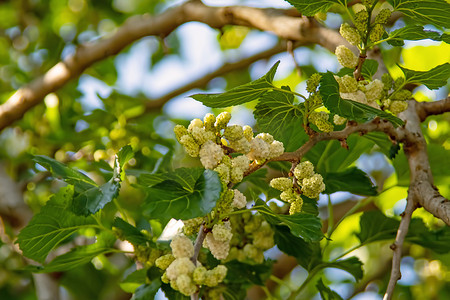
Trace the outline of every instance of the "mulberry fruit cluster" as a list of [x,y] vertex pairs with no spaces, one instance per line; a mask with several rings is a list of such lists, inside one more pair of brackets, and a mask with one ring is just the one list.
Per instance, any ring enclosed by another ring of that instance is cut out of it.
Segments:
[[[408,105],[406,101],[412,98],[412,93],[408,90],[402,88],[404,84],[404,78],[402,77],[397,78],[395,82],[389,74],[383,74],[382,79],[384,86],[384,95],[387,97],[381,101],[384,109],[390,110],[393,114],[397,114],[407,109]],[[392,88],[393,92],[389,93]]]
[[294,186],[294,181],[289,178],[283,177],[271,179],[270,186],[281,191],[280,198],[284,201],[290,203],[289,213],[293,214],[301,211],[303,203],[300,193],[309,198],[317,198],[321,192],[325,191],[325,185],[322,176],[314,172],[314,167],[312,163],[308,161],[304,161],[296,166],[293,173],[296,180],[296,186]]
[[164,283],[170,283],[171,287],[186,296],[190,296],[197,292],[202,285],[210,287],[214,287],[224,280],[228,269],[222,265],[217,265],[213,270],[208,270],[199,263],[195,264],[191,261],[191,258],[194,254],[194,247],[190,239],[182,235],[177,235],[172,241],[170,245],[172,253],[160,257],[155,261],[155,265],[159,268],[165,271],[161,278]]
[[252,214],[249,212],[246,213],[232,216],[230,219],[233,229],[233,237],[230,243],[230,251],[226,261],[230,261],[235,259],[242,262],[262,263],[264,260],[264,251],[274,247],[274,232],[269,223],[268,224],[260,214]]
[[384,86],[382,81],[376,79],[370,82],[364,81],[357,82],[355,78],[349,75],[345,75],[342,77],[334,76],[339,85],[340,96],[345,99],[347,99],[362,103],[371,106],[380,110],[380,106],[377,101],[382,99]]

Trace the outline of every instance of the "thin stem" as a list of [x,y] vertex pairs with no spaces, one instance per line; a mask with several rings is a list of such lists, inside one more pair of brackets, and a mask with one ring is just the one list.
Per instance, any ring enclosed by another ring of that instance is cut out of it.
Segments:
[[125,212],[118,202],[116,198],[114,198],[113,201],[120,214],[124,220],[124,221],[128,222],[128,220],[127,216]]
[[288,283],[281,279],[273,275],[270,275],[270,279],[275,282],[279,284],[280,286],[282,285],[286,286],[289,290],[289,291],[293,291],[293,289]]
[[401,263],[402,252],[402,248],[404,240],[408,232],[409,226],[413,212],[417,208],[414,200],[410,193],[409,197],[407,199],[407,204],[405,210],[402,215],[402,219],[399,226],[395,242],[390,247],[394,252],[393,257],[391,274],[386,292],[382,300],[388,300],[392,299],[393,293],[397,282],[401,277],[400,267]]
[[340,255],[331,261],[334,262],[343,257],[356,250],[361,247],[365,245],[365,243],[361,243],[351,248]]
[[289,295],[288,300],[295,300],[295,299],[302,291],[313,278],[322,268],[323,267],[316,267],[310,272],[305,280],[302,284],[296,291],[292,292],[290,296]]
[[[334,218],[333,205],[331,201],[331,197],[332,196],[328,195],[328,226],[327,233],[328,239],[330,236],[330,232],[331,234],[334,224]],[[328,240],[327,241],[328,243]]]

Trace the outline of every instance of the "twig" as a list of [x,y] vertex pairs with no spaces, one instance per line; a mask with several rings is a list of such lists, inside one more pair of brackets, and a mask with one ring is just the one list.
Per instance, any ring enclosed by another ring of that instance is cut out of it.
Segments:
[[[232,63],[226,63],[214,71],[204,75],[201,77],[183,86],[178,88],[167,94],[157,99],[148,99],[145,103],[145,111],[142,113],[144,114],[152,111],[161,109],[163,105],[173,98],[179,95],[189,91],[195,88],[200,88],[205,86],[213,79],[217,77],[221,76],[230,72],[242,69],[259,60],[267,58],[284,51],[286,51],[287,47],[286,43],[281,43],[270,49],[266,50],[254,55],[240,60]],[[295,43],[293,47],[295,48],[304,44],[300,43]]]
[[[199,229],[199,231],[196,240],[194,244],[194,253],[192,257],[191,256],[191,261],[195,264],[193,265],[197,265],[197,262],[198,256],[202,247],[203,242],[206,236],[206,232],[203,224],[202,224]],[[198,300],[199,298],[199,292],[197,292],[191,295],[191,300]]]
[[297,74],[300,78],[302,75],[302,73],[301,68],[297,61],[295,57],[294,48],[294,43],[292,40],[288,40],[287,43],[287,50],[289,54],[290,54],[295,65],[296,70],[297,72]]
[[394,251],[392,262],[392,267],[391,274],[386,292],[382,300],[388,300],[392,299],[393,293],[397,282],[401,277],[401,273],[400,269],[402,254],[402,248],[404,240],[407,234],[412,215],[416,207],[415,200],[409,195],[407,199],[407,204],[405,210],[402,215],[402,219],[399,226],[394,244],[392,244],[390,248]]

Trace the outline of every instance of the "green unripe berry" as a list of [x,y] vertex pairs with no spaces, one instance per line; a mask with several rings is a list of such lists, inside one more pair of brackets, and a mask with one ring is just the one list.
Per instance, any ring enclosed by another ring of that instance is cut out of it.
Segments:
[[384,86],[384,90],[390,90],[392,88],[393,84],[393,80],[389,73],[384,73],[381,78],[381,80]]
[[313,73],[309,79],[308,79],[306,83],[307,85],[306,90],[310,93],[312,93],[316,91],[318,86],[319,86],[320,81],[321,77],[321,75],[317,73]]
[[380,40],[381,40],[382,37],[385,31],[383,25],[379,24],[375,24],[375,26],[371,29],[369,37],[372,42],[376,42]]
[[355,16],[355,26],[360,33],[363,34],[365,33],[367,27],[368,13],[366,10],[360,10]]
[[356,46],[360,44],[360,36],[357,30],[346,23],[343,23],[340,28],[340,34],[351,44]]
[[386,24],[389,19],[391,15],[391,11],[388,9],[382,9],[378,14],[375,19],[375,23],[384,24]]

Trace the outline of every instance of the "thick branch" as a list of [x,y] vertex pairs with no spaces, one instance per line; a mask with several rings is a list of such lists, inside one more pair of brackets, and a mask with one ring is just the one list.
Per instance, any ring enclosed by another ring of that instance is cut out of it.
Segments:
[[416,104],[417,114],[419,115],[420,121],[424,121],[428,116],[433,115],[438,115],[446,112],[450,112],[450,96],[445,99],[437,101],[429,102],[419,102]]
[[[422,106],[413,100],[409,102],[409,106],[407,110],[401,114],[402,119],[407,120],[405,131],[407,134],[404,143],[404,151],[408,160],[410,171],[410,184],[409,195],[429,212],[442,220],[448,225],[450,225],[450,201],[442,196],[434,185],[434,183],[432,175],[427,152],[427,144],[421,130],[420,107]],[[446,100],[441,100],[440,103],[449,102]]]
[[87,68],[96,62],[116,54],[135,41],[143,37],[152,35],[165,37],[182,24],[193,21],[201,22],[213,28],[221,28],[226,25],[241,25],[272,32],[282,38],[307,43],[317,43],[333,51],[340,44],[346,44],[345,40],[334,30],[318,27],[306,18],[293,17],[286,14],[286,10],[274,9],[264,9],[238,6],[228,7],[207,7],[199,1],[187,2],[180,6],[168,10],[157,16],[142,15],[129,18],[117,31],[114,35],[109,38],[79,46],[74,54],[52,67],[46,74],[18,90],[7,102],[0,106],[0,131],[22,117],[26,111],[40,103],[45,96],[59,89],[72,79],[76,78]]
[[391,274],[387,289],[385,294],[383,300],[390,300],[392,297],[396,283],[401,278],[400,265],[401,265],[402,249],[403,243],[407,234],[412,215],[412,214],[416,208],[415,202],[412,197],[408,196],[407,203],[405,210],[402,216],[402,219],[400,223],[395,242],[391,246],[391,248],[394,252],[392,262],[392,267]]

